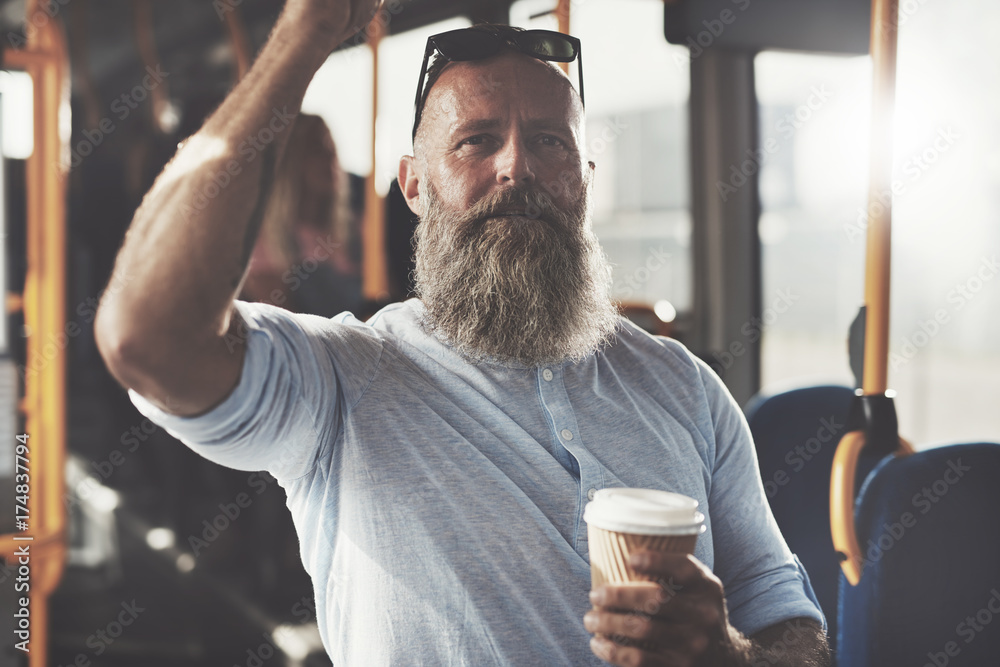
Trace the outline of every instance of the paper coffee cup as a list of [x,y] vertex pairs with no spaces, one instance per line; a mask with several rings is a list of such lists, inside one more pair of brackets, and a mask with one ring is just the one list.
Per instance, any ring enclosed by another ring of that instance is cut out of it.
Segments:
[[698,535],[705,531],[704,515],[697,510],[698,501],[680,494],[658,490],[631,488],[610,488],[597,491],[585,508],[584,519],[587,523],[593,589],[605,583],[623,583],[655,580],[655,577],[635,572],[628,564],[631,554],[642,549],[672,553],[693,553]]

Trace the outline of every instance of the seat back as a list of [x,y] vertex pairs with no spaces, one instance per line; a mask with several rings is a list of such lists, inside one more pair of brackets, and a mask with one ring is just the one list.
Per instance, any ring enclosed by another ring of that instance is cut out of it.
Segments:
[[799,388],[773,394],[759,394],[747,404],[747,418],[754,438],[762,479],[773,515],[789,547],[799,558],[809,575],[814,591],[827,619],[829,635],[836,638],[839,564],[832,542],[829,518],[830,477],[833,457],[839,441],[846,431],[847,418],[854,391],[844,386],[827,385]]
[[885,457],[865,480],[856,505],[856,528],[864,559],[861,581],[854,588],[841,578],[837,652],[840,664],[852,667],[881,667],[893,665],[969,667],[1000,664],[1000,444],[979,443],[947,446],[921,451],[903,458]]

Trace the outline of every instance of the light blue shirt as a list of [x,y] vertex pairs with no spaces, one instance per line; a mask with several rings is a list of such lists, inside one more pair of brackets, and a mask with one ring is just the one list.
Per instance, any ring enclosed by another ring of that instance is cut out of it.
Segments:
[[314,585],[318,626],[326,649],[337,667],[380,665],[604,665],[590,650],[582,619],[589,605],[590,575],[584,507],[594,490],[622,486],[670,490],[696,498],[709,528],[698,540],[695,555],[723,581],[731,624],[748,635],[793,616],[824,621],[803,569],[788,549],[767,507],[749,430],[742,413],[714,372],[675,340],[652,337],[624,319],[612,345],[578,363],[567,362],[540,368],[484,363],[472,365],[421,327],[422,304],[412,300],[387,307],[365,324],[346,312],[332,319],[296,314],[268,305],[235,302],[249,329],[246,356],[238,385],[224,401],[206,414],[187,419],[163,413],[131,390],[130,397],[141,412],[207,459],[238,470],[268,470],[284,489],[300,541],[301,557]]

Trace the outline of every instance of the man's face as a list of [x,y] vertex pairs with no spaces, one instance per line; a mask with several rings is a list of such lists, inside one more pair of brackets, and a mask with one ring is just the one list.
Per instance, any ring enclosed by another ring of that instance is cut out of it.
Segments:
[[505,51],[489,60],[452,63],[447,66],[429,94],[417,138],[417,152],[424,169],[423,178],[435,186],[445,205],[454,210],[465,209],[493,191],[511,187],[540,189],[554,196],[555,204],[564,208],[569,204],[569,192],[578,193],[586,168],[581,157],[583,112],[579,99],[566,77],[551,64],[514,52]]
[[422,218],[416,234],[416,284],[430,327],[466,356],[537,365],[584,357],[608,339],[617,322],[617,313],[609,297],[610,270],[589,224],[591,167],[584,167],[581,156],[582,112],[578,98],[563,75],[540,61],[519,54],[505,53],[485,61],[451,64],[445,69],[429,95],[416,141],[417,158],[403,157],[399,180],[411,209]]

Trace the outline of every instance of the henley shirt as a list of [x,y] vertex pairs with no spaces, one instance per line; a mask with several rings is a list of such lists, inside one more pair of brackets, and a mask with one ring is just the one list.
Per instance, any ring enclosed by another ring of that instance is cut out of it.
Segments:
[[590,635],[583,626],[591,583],[584,506],[598,489],[625,486],[675,491],[696,499],[707,520],[694,554],[723,581],[731,625],[748,635],[792,617],[809,617],[826,624],[803,568],[785,544],[767,505],[748,426],[740,409],[715,373],[676,340],[651,336],[623,318],[611,344],[581,360],[534,367],[467,360],[424,328],[422,303],[415,299],[387,306],[366,323],[346,312],[329,319],[256,303],[234,302],[248,329],[244,363],[237,385],[223,401],[204,414],[186,418],[162,412],[134,391],[128,393],[138,410],[205,458],[236,470],[268,470],[283,488],[299,539],[303,565],[312,578],[320,637],[335,666],[604,665],[589,649]]

